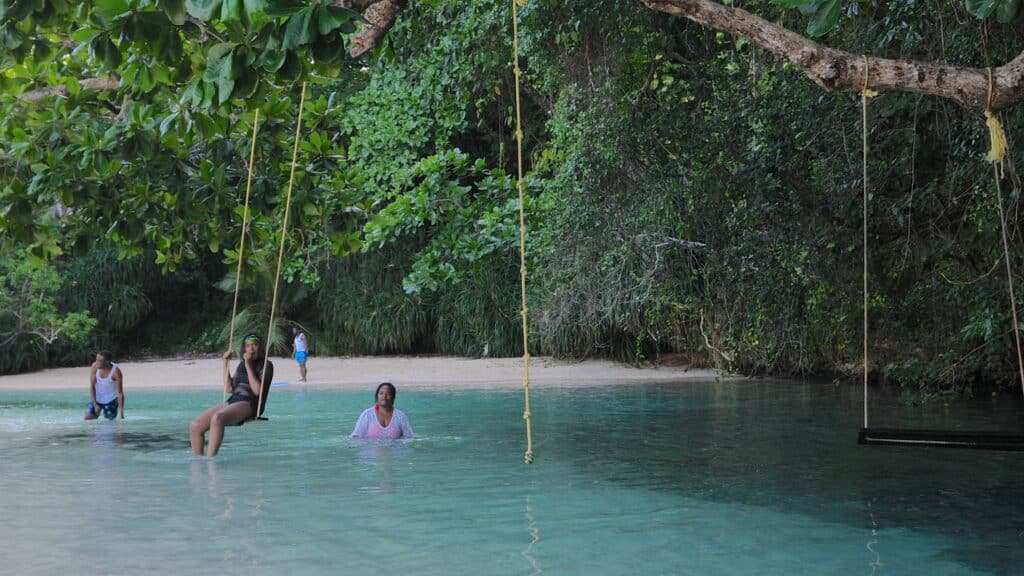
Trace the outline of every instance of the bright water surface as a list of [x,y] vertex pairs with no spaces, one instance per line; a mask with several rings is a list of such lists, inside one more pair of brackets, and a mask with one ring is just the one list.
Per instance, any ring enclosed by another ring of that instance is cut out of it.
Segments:
[[[217,459],[193,457],[188,450],[187,425],[192,416],[219,399],[218,392],[128,392],[128,420],[83,422],[84,393],[0,393],[0,574],[265,574],[528,575],[670,575],[832,574],[959,575],[1024,573],[1024,454],[926,448],[859,447],[855,442],[862,417],[859,389],[822,383],[743,381],[592,388],[537,389],[532,393],[536,463],[523,465],[522,393],[517,391],[400,391],[397,404],[408,413],[420,439],[390,443],[359,442],[347,438],[357,416],[372,401],[372,392],[304,391],[292,386],[275,387],[268,409],[269,421],[231,430]],[[882,398],[873,404],[873,425],[993,429],[1019,434],[1023,406],[1013,401],[908,408]]]

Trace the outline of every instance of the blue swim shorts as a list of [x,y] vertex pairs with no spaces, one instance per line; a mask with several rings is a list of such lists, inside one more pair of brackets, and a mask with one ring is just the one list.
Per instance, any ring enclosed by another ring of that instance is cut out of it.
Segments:
[[[115,419],[117,415],[119,406],[118,400],[116,398],[107,404],[100,404],[104,417],[111,420]],[[89,401],[87,408],[87,413],[98,416],[93,403]]]
[[298,351],[300,352],[295,352],[295,359],[297,363],[301,364],[306,362],[307,358],[307,352],[303,351]]

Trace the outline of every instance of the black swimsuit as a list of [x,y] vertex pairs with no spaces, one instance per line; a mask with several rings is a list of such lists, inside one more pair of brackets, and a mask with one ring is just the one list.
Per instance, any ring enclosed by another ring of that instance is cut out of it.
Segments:
[[[239,402],[249,402],[254,418],[257,414],[259,398],[253,393],[248,380],[248,374],[243,361],[238,366],[232,382],[232,395],[227,399],[228,404],[233,404]],[[257,377],[262,379],[261,369],[256,369],[256,373]]]

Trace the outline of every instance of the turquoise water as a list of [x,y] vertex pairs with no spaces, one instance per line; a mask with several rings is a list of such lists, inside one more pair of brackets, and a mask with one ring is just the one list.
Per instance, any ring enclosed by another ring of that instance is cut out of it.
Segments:
[[[509,574],[651,575],[848,574],[938,575],[1019,574],[1024,556],[1024,454],[936,449],[863,447],[855,444],[862,414],[858,388],[796,382],[743,381],[590,388],[541,389],[533,391],[536,464],[523,465],[522,393],[517,391],[399,391],[397,404],[408,413],[420,439],[390,443],[359,442],[347,437],[359,412],[371,403],[373,392],[305,391],[289,386],[275,388],[267,411],[271,421],[230,430],[216,460],[191,456],[186,429],[192,416],[219,399],[219,392],[129,392],[127,421],[81,422],[85,393],[0,393],[0,533],[5,545],[0,574],[185,574],[346,574],[361,570],[402,574]],[[1018,433],[1023,406],[1014,401],[909,407],[881,398],[872,406],[873,424],[989,428]]]

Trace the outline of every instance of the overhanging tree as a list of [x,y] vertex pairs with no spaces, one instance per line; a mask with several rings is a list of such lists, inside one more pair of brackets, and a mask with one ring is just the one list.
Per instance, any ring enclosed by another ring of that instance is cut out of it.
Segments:
[[[208,147],[217,137],[225,159],[242,146],[241,136],[248,127],[247,110],[260,103],[281,123],[290,110],[274,104],[293,94],[296,83],[320,72],[351,79],[358,62],[351,59],[371,51],[394,21],[400,5],[395,0],[115,0],[0,0],[0,84],[8,96],[1,105],[0,133],[7,144],[0,151],[0,225],[6,246],[25,245],[37,256],[49,256],[102,234],[132,254],[143,242],[154,246],[162,260],[173,264],[194,250],[187,233],[207,234],[211,250],[231,243],[230,236],[210,227],[230,217],[230,206],[203,192],[235,186],[242,168],[215,161]],[[807,37],[739,9],[705,0],[641,0],[644,6],[738,35],[792,63],[826,90],[855,91],[867,84],[876,89],[924,93],[951,99],[969,108],[1000,110],[1016,105],[1024,95],[1024,53],[990,71],[973,68],[944,63],[884,59],[828,47],[810,39],[836,28],[844,9],[839,0],[773,0],[776,4],[808,14]],[[966,6],[975,17],[1006,22],[1018,16],[1019,0],[970,0]],[[147,228],[110,210],[114,200],[138,216],[160,209],[171,217],[160,226]],[[342,233],[333,243],[351,243],[351,236]],[[187,196],[175,183],[190,181]],[[126,184],[112,196],[102,189]]]

